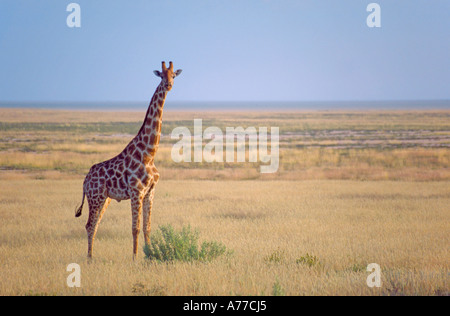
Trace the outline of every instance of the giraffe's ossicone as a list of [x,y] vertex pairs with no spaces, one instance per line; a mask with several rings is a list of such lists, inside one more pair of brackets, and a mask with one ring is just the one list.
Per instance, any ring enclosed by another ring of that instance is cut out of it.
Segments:
[[142,213],[145,243],[150,243],[151,212],[156,184],[159,179],[159,174],[154,164],[154,158],[160,141],[163,109],[167,93],[172,89],[174,78],[180,74],[181,70],[174,71],[172,61],[168,69],[162,61],[162,72],[154,71],[155,75],[162,79],[154,94],[149,105],[143,124],[138,133],[120,154],[109,160],[93,165],[85,178],[83,186],[83,197],[81,206],[77,210],[75,216],[80,217],[86,196],[89,207],[89,216],[86,226],[88,241],[88,258],[92,258],[93,250],[93,245],[98,226],[105,211],[112,199],[119,201],[131,199],[132,219],[133,251],[133,258],[137,256],[138,240],[140,229],[140,218]]

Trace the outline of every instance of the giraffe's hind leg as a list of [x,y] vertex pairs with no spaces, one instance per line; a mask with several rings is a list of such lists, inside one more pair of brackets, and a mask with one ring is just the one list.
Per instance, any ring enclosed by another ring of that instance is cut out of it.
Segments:
[[92,258],[93,252],[93,245],[98,226],[104,213],[109,205],[111,200],[110,198],[106,198],[99,201],[88,200],[89,204],[89,216],[88,221],[86,225],[86,229],[88,238],[88,258]]

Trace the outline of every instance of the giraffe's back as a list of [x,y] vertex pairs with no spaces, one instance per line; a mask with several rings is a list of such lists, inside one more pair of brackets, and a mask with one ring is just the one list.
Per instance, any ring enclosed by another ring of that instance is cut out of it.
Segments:
[[84,188],[88,197],[109,197],[118,201],[130,199],[132,194],[146,194],[152,185],[156,184],[159,179],[159,173],[154,164],[153,159],[144,159],[143,163],[130,158],[122,153],[121,154],[109,160],[93,165],[85,179]]
[[127,174],[122,162],[117,156],[109,160],[93,165],[85,179],[85,188],[88,196],[94,197],[97,195],[104,198],[109,197],[118,201],[125,200],[130,198],[129,190],[127,182]]

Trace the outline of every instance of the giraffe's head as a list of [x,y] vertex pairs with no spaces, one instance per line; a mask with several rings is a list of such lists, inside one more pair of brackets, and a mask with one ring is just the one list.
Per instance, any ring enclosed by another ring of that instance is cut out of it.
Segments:
[[172,61],[170,61],[169,66],[169,68],[167,68],[164,61],[162,63],[162,72],[156,70],[155,69],[154,74],[162,79],[162,84],[164,88],[169,92],[172,88],[174,80],[175,77],[179,75],[182,71],[181,69],[174,71]]

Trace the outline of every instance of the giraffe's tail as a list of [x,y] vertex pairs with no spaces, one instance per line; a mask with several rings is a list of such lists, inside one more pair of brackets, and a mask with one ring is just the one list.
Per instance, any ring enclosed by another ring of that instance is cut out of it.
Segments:
[[76,210],[75,217],[77,217],[81,216],[82,212],[82,210],[84,203],[85,197],[85,193],[83,190],[83,196],[81,206]]

